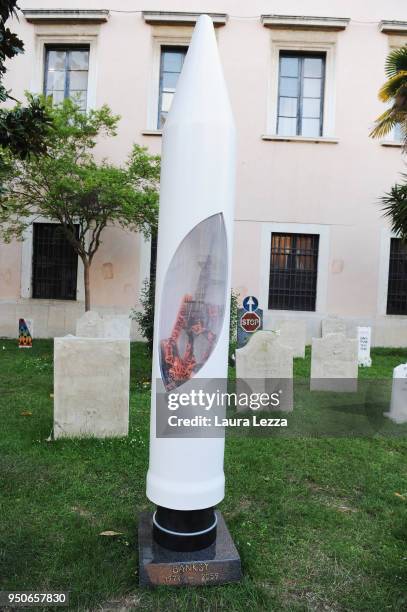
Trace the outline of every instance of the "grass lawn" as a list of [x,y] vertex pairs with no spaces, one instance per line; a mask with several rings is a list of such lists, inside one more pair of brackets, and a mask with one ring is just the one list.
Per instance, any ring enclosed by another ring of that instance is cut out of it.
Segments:
[[[145,495],[145,478],[148,460],[149,393],[142,381],[149,380],[150,368],[144,345],[132,344],[130,436],[119,440],[48,441],[52,427],[52,341],[35,341],[33,350],[18,350],[14,341],[0,340],[0,590],[71,591],[71,610],[138,609],[156,611],[276,610],[361,611],[407,610],[407,438],[375,436],[368,438],[299,438],[230,436],[227,442],[225,464],[228,494],[220,506],[242,557],[244,580],[238,584],[218,587],[139,589],[137,570],[137,520],[139,512],[150,507]],[[407,350],[374,349],[372,369],[360,371],[363,378],[390,378],[394,366],[407,361]],[[305,360],[296,360],[296,376],[308,376],[309,352]],[[98,535],[106,529],[123,533],[115,539]]]

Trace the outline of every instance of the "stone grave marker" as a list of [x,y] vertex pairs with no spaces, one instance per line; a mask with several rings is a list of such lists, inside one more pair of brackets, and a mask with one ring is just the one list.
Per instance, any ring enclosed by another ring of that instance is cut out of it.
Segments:
[[312,338],[311,373],[311,391],[322,391],[357,392],[358,365],[358,343],[356,338],[346,338],[344,334],[339,334],[330,333],[323,338]]
[[130,341],[125,339],[96,338],[68,336],[54,339],[54,437],[112,437],[128,435],[129,411]]
[[383,414],[390,418],[394,423],[399,424],[407,423],[407,364],[402,364],[393,369],[393,378],[390,411]]
[[[292,348],[284,345],[276,332],[268,331],[257,331],[244,347],[236,350],[236,393],[280,393],[280,404],[274,410],[293,411],[293,355]],[[240,407],[238,411],[245,411],[246,407]]]

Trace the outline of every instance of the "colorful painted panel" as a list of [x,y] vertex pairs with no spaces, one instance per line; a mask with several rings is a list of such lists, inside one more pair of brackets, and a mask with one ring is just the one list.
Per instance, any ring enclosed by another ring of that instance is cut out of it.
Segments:
[[19,321],[19,333],[18,331],[19,348],[32,348],[32,340],[33,332],[32,334],[33,324],[32,320],[20,318]]

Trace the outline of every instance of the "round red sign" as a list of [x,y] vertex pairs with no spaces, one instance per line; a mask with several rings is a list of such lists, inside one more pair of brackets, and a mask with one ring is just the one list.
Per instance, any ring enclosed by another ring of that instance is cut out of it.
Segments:
[[256,331],[260,326],[260,317],[254,312],[247,312],[240,318],[240,324],[243,330],[248,333],[252,333]]

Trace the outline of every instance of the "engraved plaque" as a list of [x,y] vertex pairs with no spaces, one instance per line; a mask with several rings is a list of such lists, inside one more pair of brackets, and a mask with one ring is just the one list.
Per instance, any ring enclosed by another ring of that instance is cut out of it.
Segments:
[[144,513],[140,516],[139,529],[139,578],[141,586],[155,586],[162,585],[173,586],[221,584],[239,581],[241,577],[241,564],[239,555],[220,512],[216,511],[218,521],[216,542],[208,548],[198,551],[183,553],[167,550],[155,543],[152,537],[152,521],[151,514]]

